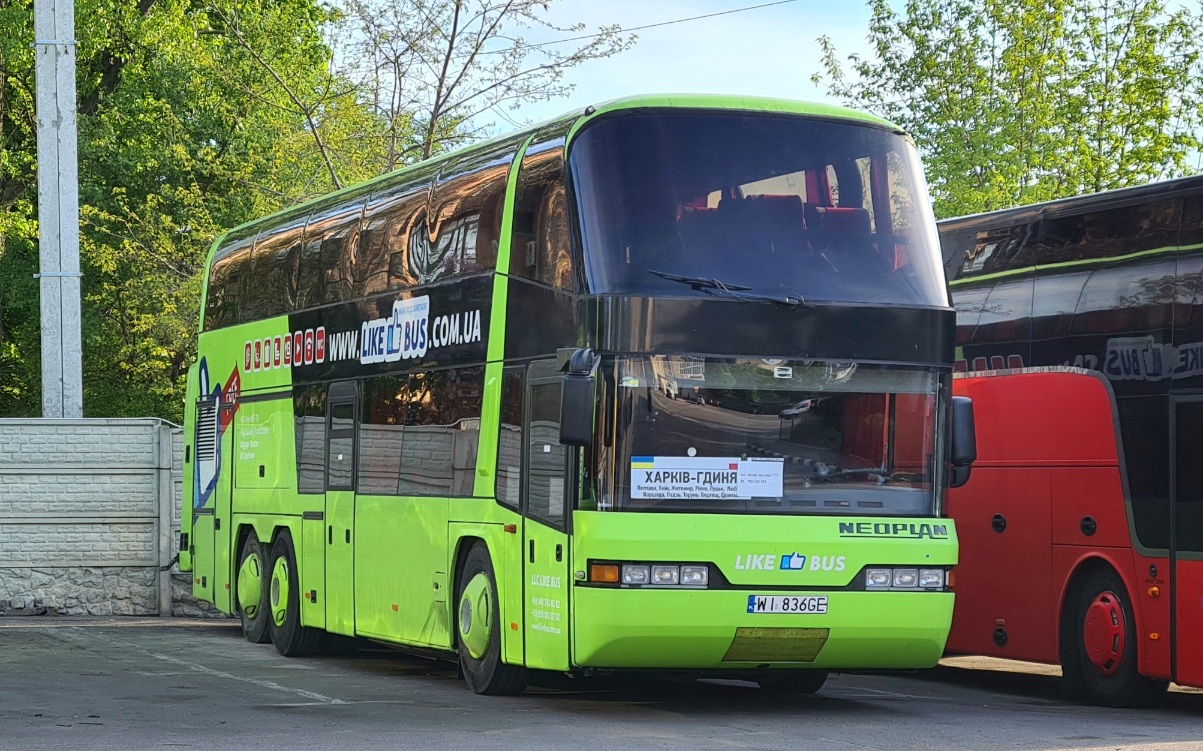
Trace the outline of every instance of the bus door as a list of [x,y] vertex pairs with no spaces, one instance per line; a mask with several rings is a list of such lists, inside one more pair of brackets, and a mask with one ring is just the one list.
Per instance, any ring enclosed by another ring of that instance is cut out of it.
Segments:
[[1174,679],[1180,683],[1193,686],[1203,685],[1203,650],[1198,649],[1198,640],[1203,631],[1203,396],[1177,398],[1173,402],[1173,471],[1171,477],[1172,519],[1171,580],[1173,624],[1172,661]]
[[233,612],[230,587],[231,577],[236,556],[231,557],[231,527],[234,456],[237,450],[236,407],[231,403],[222,403],[219,413],[219,423],[228,426],[227,430],[233,438],[230,444],[232,450],[219,473],[214,491],[213,542],[213,575],[211,581],[214,605],[224,612]]
[[527,667],[566,671],[569,667],[568,614],[570,548],[568,530],[570,485],[568,467],[569,450],[559,442],[562,377],[551,362],[532,363],[526,398],[526,435],[525,490],[522,500],[523,528],[525,663]]
[[[193,550],[194,592],[198,598],[216,603],[215,561],[222,546],[220,542],[223,532],[228,547],[228,531],[221,528],[228,524],[230,484],[233,462],[227,457],[223,467],[222,433],[218,425],[229,424],[232,408],[212,399],[202,399],[197,402],[197,423],[195,443],[194,475],[195,493],[190,544]],[[227,517],[225,521],[220,521],[219,509]]]
[[330,386],[327,400],[325,520],[327,544],[325,562],[326,581],[324,590],[326,629],[334,633],[354,635],[354,531],[356,447],[358,404],[357,383],[341,382]]

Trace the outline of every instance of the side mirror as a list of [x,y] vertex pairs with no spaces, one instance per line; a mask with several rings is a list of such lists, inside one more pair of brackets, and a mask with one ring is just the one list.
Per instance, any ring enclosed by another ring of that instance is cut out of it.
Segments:
[[593,440],[596,393],[596,372],[601,359],[589,348],[582,348],[574,351],[565,365],[560,420],[560,444],[567,446],[589,446]]
[[950,488],[960,487],[967,483],[970,477],[972,465],[977,458],[976,439],[973,404],[972,399],[955,395],[952,399],[951,456]]

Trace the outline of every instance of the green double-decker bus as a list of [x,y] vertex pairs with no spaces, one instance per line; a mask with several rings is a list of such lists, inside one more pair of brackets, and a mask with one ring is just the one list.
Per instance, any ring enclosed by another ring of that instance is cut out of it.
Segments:
[[886,121],[837,107],[750,98],[679,96],[623,99],[413,166],[232,230],[218,240],[208,258],[197,363],[189,370],[182,570],[192,572],[195,596],[241,618],[246,637],[292,656],[314,653],[333,635],[356,636],[456,658],[470,687],[481,694],[522,691],[529,671],[672,670],[746,678],[776,689],[816,691],[832,669],[928,667],[941,656],[954,605],[947,574],[958,558],[954,527],[941,513],[945,489],[969,455],[953,445],[951,382],[954,322],[920,165],[909,137]]

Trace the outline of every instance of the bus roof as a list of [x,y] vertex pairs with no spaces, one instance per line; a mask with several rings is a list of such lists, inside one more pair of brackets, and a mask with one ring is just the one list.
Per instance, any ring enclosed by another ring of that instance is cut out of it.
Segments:
[[985,228],[1032,222],[1044,217],[1104,210],[1141,203],[1152,198],[1166,198],[1203,192],[1203,174],[1181,178],[1151,182],[1141,185],[1064,198],[1038,203],[940,220],[938,225],[941,232],[954,232],[976,226]]
[[826,119],[837,119],[871,125],[903,133],[901,128],[880,117],[837,105],[751,96],[695,94],[649,94],[624,97],[570,112],[517,131],[506,132],[490,139],[394,170],[301,203],[290,205],[268,215],[250,220],[227,230],[216,238],[206,260],[206,269],[212,264],[214,252],[230,234],[260,226],[268,226],[282,216],[292,214],[345,193],[359,192],[380,182],[393,179],[429,164],[484,148],[499,140],[533,134],[550,123],[575,119],[567,139],[569,143],[585,124],[599,116],[625,110],[660,109],[693,109],[724,110],[802,115]]

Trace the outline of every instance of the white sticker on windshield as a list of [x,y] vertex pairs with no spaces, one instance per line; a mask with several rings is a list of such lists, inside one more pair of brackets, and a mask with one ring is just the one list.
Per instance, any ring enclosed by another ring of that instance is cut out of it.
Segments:
[[642,456],[631,459],[631,498],[636,499],[684,499],[745,500],[753,498],[780,498],[783,494],[784,460],[779,458],[695,457],[654,457]]

